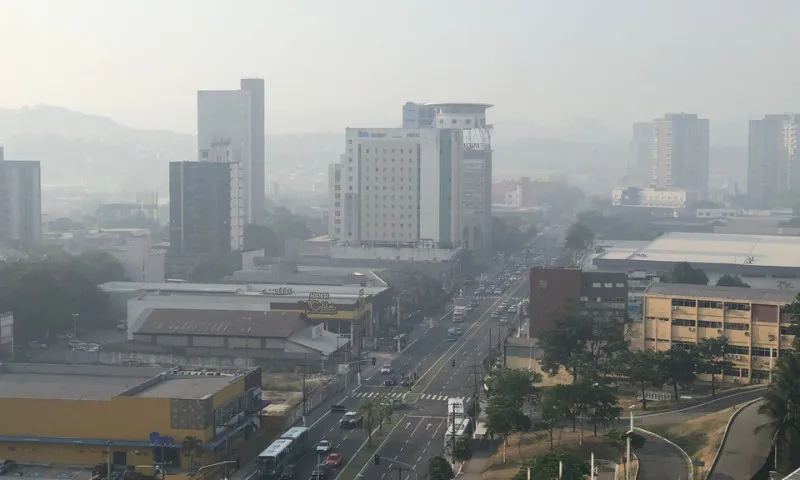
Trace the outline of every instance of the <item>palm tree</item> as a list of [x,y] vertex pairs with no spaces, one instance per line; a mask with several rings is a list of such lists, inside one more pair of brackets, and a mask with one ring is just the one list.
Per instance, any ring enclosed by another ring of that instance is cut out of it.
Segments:
[[380,405],[371,398],[364,398],[359,405],[357,409],[358,412],[364,416],[364,424],[368,431],[368,445],[372,446],[372,427],[374,420],[380,415]]
[[781,464],[790,467],[794,466],[797,455],[793,453],[800,444],[800,355],[794,354],[787,354],[780,359],[773,377],[773,383],[769,388],[762,403],[758,409],[758,413],[767,416],[770,420],[766,423],[756,428],[755,433],[766,431],[771,433],[776,459],[776,465]]
[[191,472],[193,468],[193,460],[196,455],[198,456],[202,455],[203,451],[203,444],[201,440],[197,438],[192,436],[188,436],[183,440],[181,448],[184,453],[188,458],[188,468],[187,470]]

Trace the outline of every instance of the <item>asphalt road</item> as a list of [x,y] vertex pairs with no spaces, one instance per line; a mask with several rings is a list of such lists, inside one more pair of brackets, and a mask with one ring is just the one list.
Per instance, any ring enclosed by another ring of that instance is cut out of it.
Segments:
[[[375,452],[382,458],[381,465],[374,465],[371,458],[360,473],[366,479],[400,478],[413,480],[426,477],[428,457],[443,453],[447,414],[447,397],[471,397],[475,385],[473,364],[480,364],[489,352],[489,330],[493,331],[492,342],[496,344],[498,324],[490,315],[496,305],[509,296],[523,296],[528,279],[523,279],[509,289],[504,297],[483,301],[479,308],[460,326],[466,330],[459,342],[444,342],[444,353],[438,350],[423,361],[418,371],[424,372],[433,366],[433,370],[421,377],[415,392],[418,399],[409,412],[394,425],[392,431]],[[415,359],[411,357],[403,360],[410,365],[416,365]],[[448,322],[443,322],[442,328],[444,332],[452,325]],[[456,368],[452,367],[452,359],[456,359]],[[447,361],[436,364],[443,357]],[[398,468],[404,469],[398,474]]]
[[717,464],[709,476],[709,480],[726,480],[749,479],[761,469],[770,453],[772,441],[769,431],[754,432],[757,427],[769,422],[768,417],[758,414],[757,410],[762,402],[755,402],[744,407],[730,425],[728,436],[722,447]]
[[[683,454],[675,447],[654,436],[645,434],[640,430],[646,437],[645,446],[635,452],[640,462],[639,480],[689,480],[690,473],[688,463]],[[719,398],[694,407],[676,411],[642,415],[634,418],[635,426],[645,428],[655,425],[678,424],[711,413],[733,408],[734,406],[762,396],[764,390],[758,389],[739,393]],[[750,444],[751,449],[755,437],[751,434],[739,439],[744,444]],[[746,478],[741,476],[719,478]],[[756,471],[763,463],[763,456],[761,462]]]

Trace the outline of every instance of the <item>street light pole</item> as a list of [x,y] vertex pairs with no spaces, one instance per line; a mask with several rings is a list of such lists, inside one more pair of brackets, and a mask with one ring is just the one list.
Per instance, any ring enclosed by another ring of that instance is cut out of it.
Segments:
[[73,326],[72,330],[73,340],[77,338],[77,322],[79,315],[78,313],[74,313],[72,314]]
[[626,480],[630,480],[631,462],[631,437],[634,432],[634,416],[633,409],[636,405],[632,405],[630,412],[630,425],[628,433],[626,437]]

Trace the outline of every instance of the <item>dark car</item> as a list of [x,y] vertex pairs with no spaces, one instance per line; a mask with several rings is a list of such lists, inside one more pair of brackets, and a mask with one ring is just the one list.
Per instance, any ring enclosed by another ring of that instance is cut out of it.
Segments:
[[330,477],[330,468],[324,463],[323,463],[316,466],[312,472],[309,480],[328,480]]
[[383,385],[389,387],[397,386],[398,383],[396,379],[394,378],[391,378],[384,380]]
[[296,480],[297,478],[295,471],[295,466],[293,465],[287,465],[283,470],[280,476],[280,480]]

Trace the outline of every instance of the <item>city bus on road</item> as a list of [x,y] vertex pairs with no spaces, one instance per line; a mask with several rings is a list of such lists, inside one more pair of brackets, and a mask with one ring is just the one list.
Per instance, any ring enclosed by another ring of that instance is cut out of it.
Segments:
[[445,454],[448,455],[452,453],[452,449],[455,442],[462,438],[471,439],[472,433],[473,432],[472,421],[468,416],[455,423],[455,425],[451,422],[445,434],[444,441],[444,446]]
[[305,427],[292,427],[281,435],[281,438],[276,440],[260,453],[257,459],[257,469],[261,479],[267,480],[280,479],[285,469],[290,465],[294,464],[301,459],[310,448],[309,439],[309,429]]

